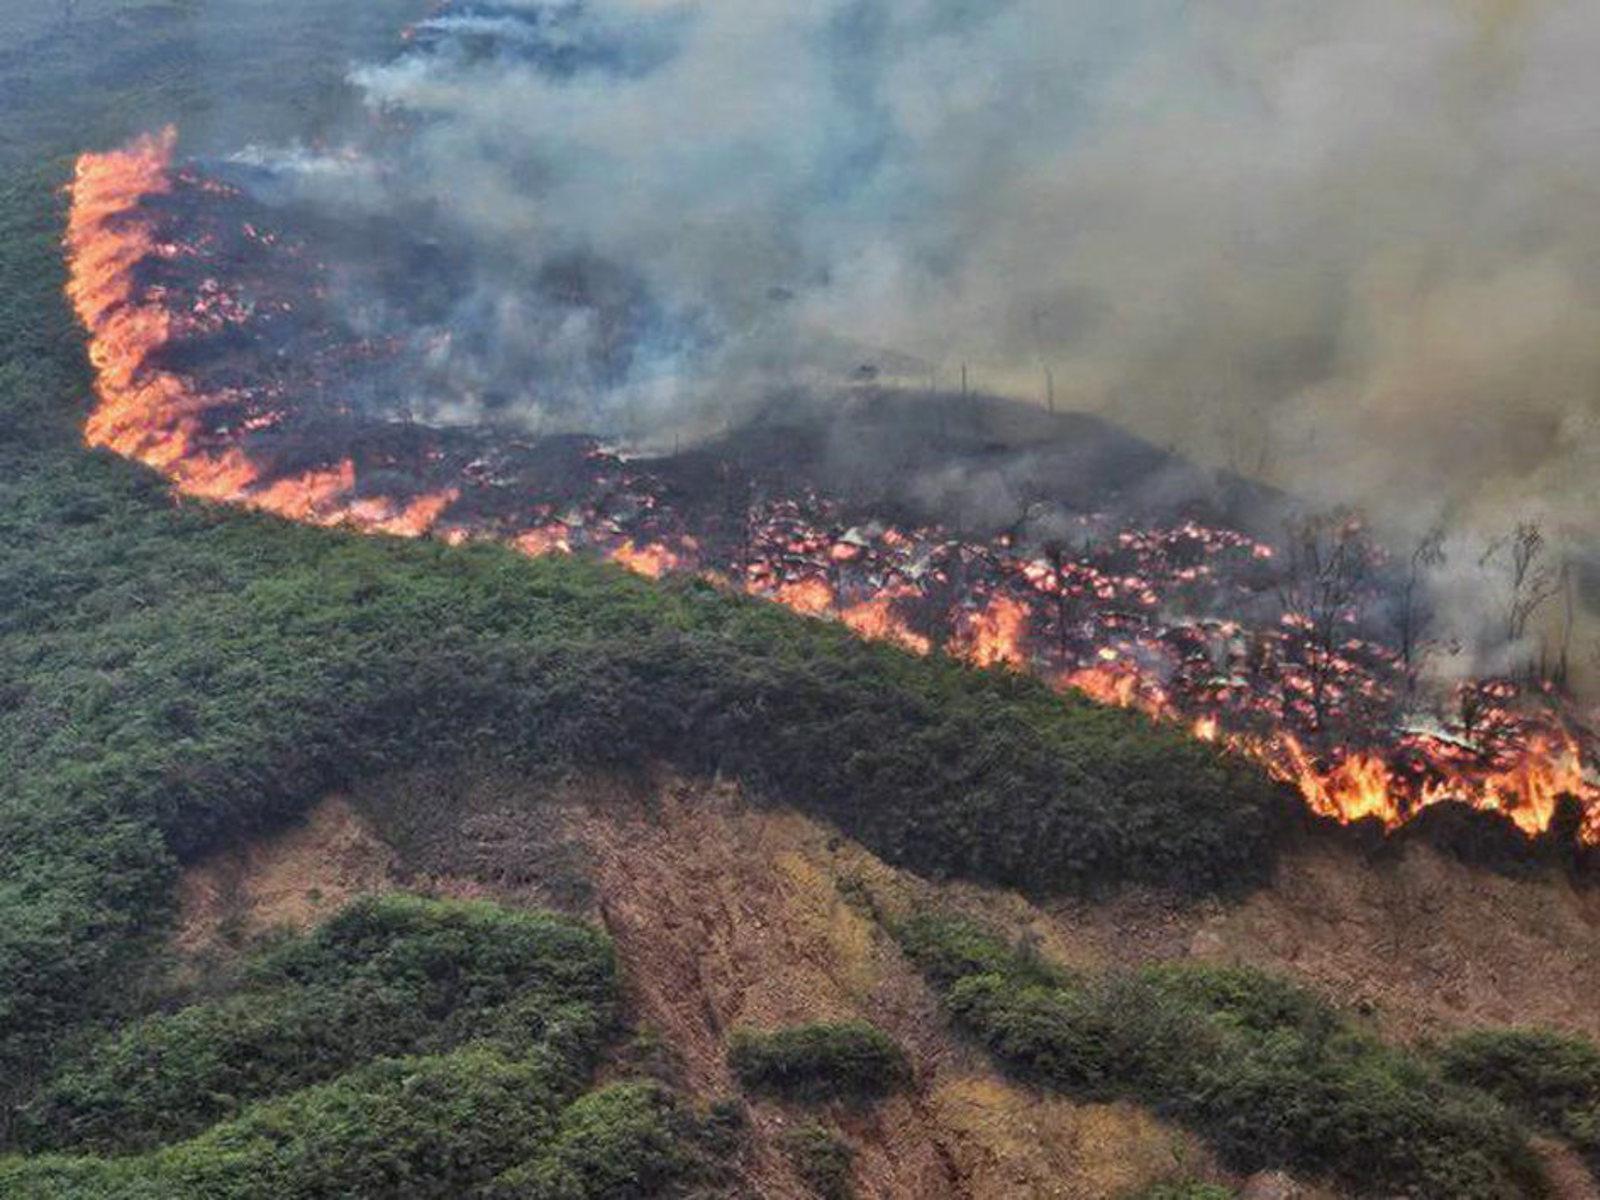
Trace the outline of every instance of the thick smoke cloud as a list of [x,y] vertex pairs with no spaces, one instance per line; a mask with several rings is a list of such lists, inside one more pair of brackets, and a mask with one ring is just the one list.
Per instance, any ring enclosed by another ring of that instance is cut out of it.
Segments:
[[1048,369],[1059,404],[1103,412],[1158,441],[1326,499],[1376,503],[1390,519],[1420,527],[1441,515],[1490,528],[1527,514],[1574,533],[1588,523],[1588,490],[1600,464],[1600,158],[1593,153],[1600,103],[1600,10],[1585,0],[1241,0],[1202,5],[1170,0],[706,0],[681,4],[601,0],[581,6],[447,5],[401,57],[353,73],[372,110],[411,127],[365,200],[426,214],[474,259],[473,284],[439,323],[456,331],[437,351],[438,370],[474,378],[463,399],[490,392],[534,421],[657,431],[724,419],[777,383],[837,381],[865,363],[918,383],[954,384],[966,363],[975,386],[1042,399]]

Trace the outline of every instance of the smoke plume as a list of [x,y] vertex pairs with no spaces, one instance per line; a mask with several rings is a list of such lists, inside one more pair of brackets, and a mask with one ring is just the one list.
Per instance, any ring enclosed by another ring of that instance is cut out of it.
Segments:
[[[301,184],[328,203],[404,214],[471,266],[471,278],[411,333],[431,337],[436,374],[417,405],[560,426],[656,432],[727,420],[777,386],[843,380],[855,371],[953,387],[965,368],[975,387],[1106,414],[1162,444],[1326,500],[1356,501],[1415,528],[1444,516],[1489,528],[1526,516],[1574,534],[1585,520],[1600,448],[1600,160],[1591,153],[1600,98],[1600,11],[1580,0],[1236,0],[1203,6],[1171,0],[720,0],[500,3],[445,5],[397,58],[352,71],[367,106],[392,130],[375,169],[332,184],[326,172]],[[365,321],[395,321],[367,296]]]

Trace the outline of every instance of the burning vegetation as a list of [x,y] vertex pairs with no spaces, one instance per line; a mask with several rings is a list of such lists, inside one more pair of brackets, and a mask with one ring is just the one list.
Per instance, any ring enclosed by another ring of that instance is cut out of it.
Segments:
[[[1462,681],[1445,690],[1422,681],[1430,624],[1418,581],[1440,550],[1436,539],[1394,563],[1348,514],[1297,523],[1276,540],[1190,517],[1138,522],[1099,511],[1025,511],[1012,529],[980,539],[934,523],[894,523],[815,487],[774,480],[701,454],[638,460],[580,435],[519,439],[480,425],[453,428],[406,421],[364,399],[426,375],[430,347],[355,331],[328,298],[338,272],[318,256],[316,234],[259,205],[244,188],[176,163],[171,130],[112,152],[83,155],[71,190],[69,295],[90,338],[98,400],[86,426],[87,441],[158,469],[184,495],[237,503],[303,522],[412,537],[501,541],[531,555],[595,552],[650,578],[689,572],[920,654],[945,653],[976,665],[1030,671],[1106,703],[1135,708],[1245,756],[1297,789],[1314,812],[1347,823],[1373,818],[1390,829],[1445,801],[1502,814],[1529,835],[1560,827],[1600,842],[1600,789],[1585,772],[1586,737],[1553,685],[1530,677]],[[1508,564],[1507,638],[1518,638],[1553,590],[1536,529],[1494,548]],[[602,323],[615,311],[580,272],[551,286],[565,288]]]

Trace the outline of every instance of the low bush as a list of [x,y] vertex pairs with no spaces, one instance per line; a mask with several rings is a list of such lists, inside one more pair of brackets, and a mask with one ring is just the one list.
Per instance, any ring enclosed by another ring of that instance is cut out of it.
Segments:
[[861,1021],[799,1025],[767,1032],[737,1031],[730,1042],[729,1064],[746,1088],[797,1100],[864,1099],[882,1096],[904,1085],[909,1080],[909,1065],[902,1050],[889,1036],[871,1024]]
[[1436,1052],[1445,1076],[1492,1094],[1532,1124],[1565,1139],[1583,1154],[1592,1171],[1600,1176],[1600,1049],[1586,1039],[1549,1030],[1518,1029],[1473,1031],[1446,1041]]
[[565,1109],[553,1140],[537,1159],[502,1173],[484,1193],[493,1200],[640,1200],[663,1195],[674,1182],[704,1170],[693,1154],[700,1131],[672,1093],[657,1083],[619,1083],[587,1094]]
[[854,1153],[851,1147],[838,1133],[819,1123],[812,1122],[788,1131],[781,1140],[784,1153],[799,1176],[820,1200],[849,1200],[853,1194],[852,1177]]
[[907,952],[942,990],[950,1015],[1012,1069],[1035,1083],[1086,1099],[1132,1099],[1201,1132],[1229,1164],[1245,1171],[1277,1167],[1335,1179],[1360,1194],[1497,1199],[1543,1194],[1537,1159],[1503,1108],[1486,1094],[1446,1080],[1423,1059],[1387,1046],[1354,1028],[1309,993],[1260,972],[1183,964],[1130,973],[1072,974],[1042,965],[971,922],[923,917],[897,931]]
[[352,1196],[461,1197],[485,1185],[517,1163],[536,1158],[556,1134],[562,1111],[583,1077],[575,1064],[548,1050],[512,1060],[494,1048],[470,1048],[442,1056],[382,1060],[324,1084],[262,1103],[190,1140],[133,1158],[38,1158],[0,1163],[0,1194],[70,1200],[161,1197],[165,1200],[273,1200]]
[[311,934],[278,944],[249,963],[240,993],[146,1020],[70,1056],[24,1113],[25,1143],[94,1152],[0,1159],[0,1195],[75,1200],[243,1200],[364,1196],[522,1198],[533,1200],[606,1200],[677,1195],[690,1186],[722,1183],[741,1146],[740,1109],[723,1104],[701,1121],[662,1083],[619,1083],[586,1093],[596,1059],[613,1031],[616,978],[610,945],[603,936],[571,920],[474,904],[391,896],[358,900]]

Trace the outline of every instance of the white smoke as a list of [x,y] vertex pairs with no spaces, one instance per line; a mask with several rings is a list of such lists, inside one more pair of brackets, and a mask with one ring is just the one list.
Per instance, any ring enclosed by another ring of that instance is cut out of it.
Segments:
[[567,313],[531,313],[518,281],[566,258],[615,264],[649,300],[648,329],[626,372],[544,390],[537,411],[551,421],[581,392],[583,419],[676,422],[743,404],[759,380],[813,381],[886,356],[948,384],[966,364],[977,387],[1041,398],[1048,369],[1060,404],[1106,413],[1157,441],[1326,499],[1360,502],[1397,524],[1421,527],[1442,515],[1491,528],[1534,514],[1571,536],[1586,531],[1600,417],[1600,71],[1600,9],[1585,0],[1233,0],[1201,5],[1171,0],[607,0],[555,6],[524,2],[450,6],[418,30],[423,49],[352,74],[372,110],[415,123],[389,179],[392,200],[434,212],[492,268],[469,303],[496,316],[481,345],[531,338],[505,358],[530,372],[547,352],[570,369],[595,331]]

